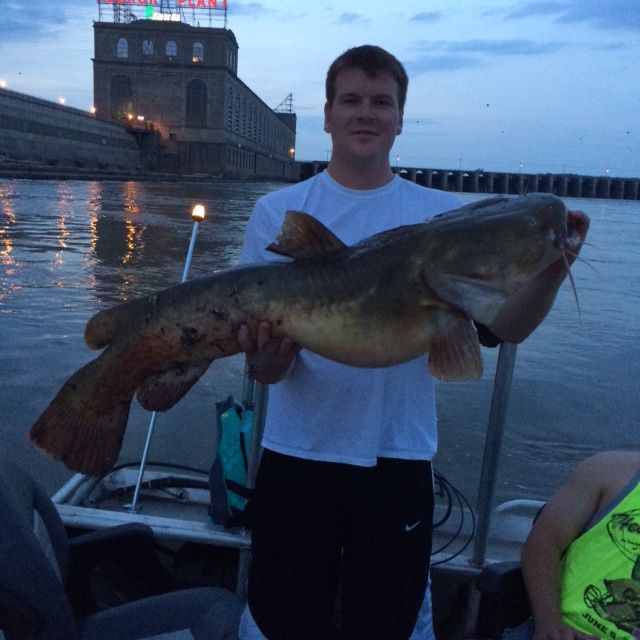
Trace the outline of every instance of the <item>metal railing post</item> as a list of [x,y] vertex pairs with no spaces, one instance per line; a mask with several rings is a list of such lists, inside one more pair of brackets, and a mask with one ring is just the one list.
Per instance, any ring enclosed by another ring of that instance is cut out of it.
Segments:
[[517,346],[511,343],[502,343],[499,350],[484,452],[478,498],[478,519],[471,562],[480,567],[484,564],[491,521],[491,512],[495,489],[496,478],[499,461],[506,414],[516,356]]

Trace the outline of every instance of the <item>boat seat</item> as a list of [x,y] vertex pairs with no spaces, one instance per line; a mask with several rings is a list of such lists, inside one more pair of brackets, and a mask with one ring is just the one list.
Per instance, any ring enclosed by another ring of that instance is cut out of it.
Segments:
[[532,615],[519,561],[507,562],[494,562],[484,567],[476,579],[476,588],[481,593],[476,626],[476,637],[489,640],[496,640],[500,638],[505,630],[517,627],[528,619]]
[[[491,640],[501,638],[504,631],[517,627],[531,617],[531,608],[522,573],[520,561],[503,561],[491,563],[483,567],[475,582],[476,588],[480,593],[476,630],[477,637]],[[546,503],[538,500],[512,500],[497,507],[495,513],[511,513],[517,516],[530,516],[530,524],[526,525],[526,537],[542,511]],[[518,527],[524,526],[520,522]]]
[[237,596],[230,591],[216,587],[202,587],[167,591],[172,585],[168,572],[164,574],[160,564],[153,556],[153,534],[147,526],[136,524],[124,525],[93,533],[69,537],[50,497],[25,469],[3,457],[0,462],[0,630],[7,640],[53,639],[68,640],[136,640],[146,638],[227,640],[236,638],[242,606]]

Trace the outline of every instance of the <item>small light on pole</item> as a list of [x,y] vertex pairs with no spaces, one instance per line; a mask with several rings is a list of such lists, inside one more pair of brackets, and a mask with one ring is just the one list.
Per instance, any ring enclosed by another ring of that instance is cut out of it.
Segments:
[[194,223],[192,234],[185,263],[184,271],[181,282],[184,283],[187,279],[190,267],[191,260],[195,244],[199,223],[203,221],[205,216],[205,207],[201,204],[196,204],[192,210],[191,217]]
[[193,208],[191,216],[194,222],[203,222],[205,215],[205,207],[200,204],[196,204]]

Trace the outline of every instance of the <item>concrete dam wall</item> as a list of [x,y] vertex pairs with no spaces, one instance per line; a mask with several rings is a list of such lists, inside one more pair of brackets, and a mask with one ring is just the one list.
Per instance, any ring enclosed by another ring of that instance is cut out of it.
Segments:
[[[497,172],[478,170],[467,171],[436,168],[395,167],[394,171],[404,178],[427,187],[448,191],[493,194],[523,194],[537,192],[551,193],[561,197],[620,199],[640,200],[640,178],[626,178],[606,176],[587,176],[571,174],[540,174]],[[316,161],[308,163],[301,163],[300,178],[305,179],[327,168],[327,162]]]
[[141,148],[135,136],[121,126],[96,119],[92,114],[76,109],[5,89],[0,88],[0,173],[20,177],[37,177],[41,175],[67,173],[134,174],[144,169]]

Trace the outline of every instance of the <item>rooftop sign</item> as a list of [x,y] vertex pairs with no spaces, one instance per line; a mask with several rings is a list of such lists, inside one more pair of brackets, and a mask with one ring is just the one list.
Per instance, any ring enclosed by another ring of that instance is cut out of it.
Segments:
[[[209,9],[216,9],[227,10],[227,0],[174,0],[173,4],[180,8]],[[165,0],[97,0],[97,4],[137,6],[140,7],[145,7],[149,6],[162,8],[163,5],[171,4]]]
[[105,6],[113,8],[113,22],[130,22],[137,19],[145,19],[171,21],[182,21],[186,22],[193,21],[194,25],[199,25],[203,16],[208,15],[211,27],[213,21],[222,17],[226,29],[227,0],[96,0],[99,8],[99,18],[102,22],[102,11]]

